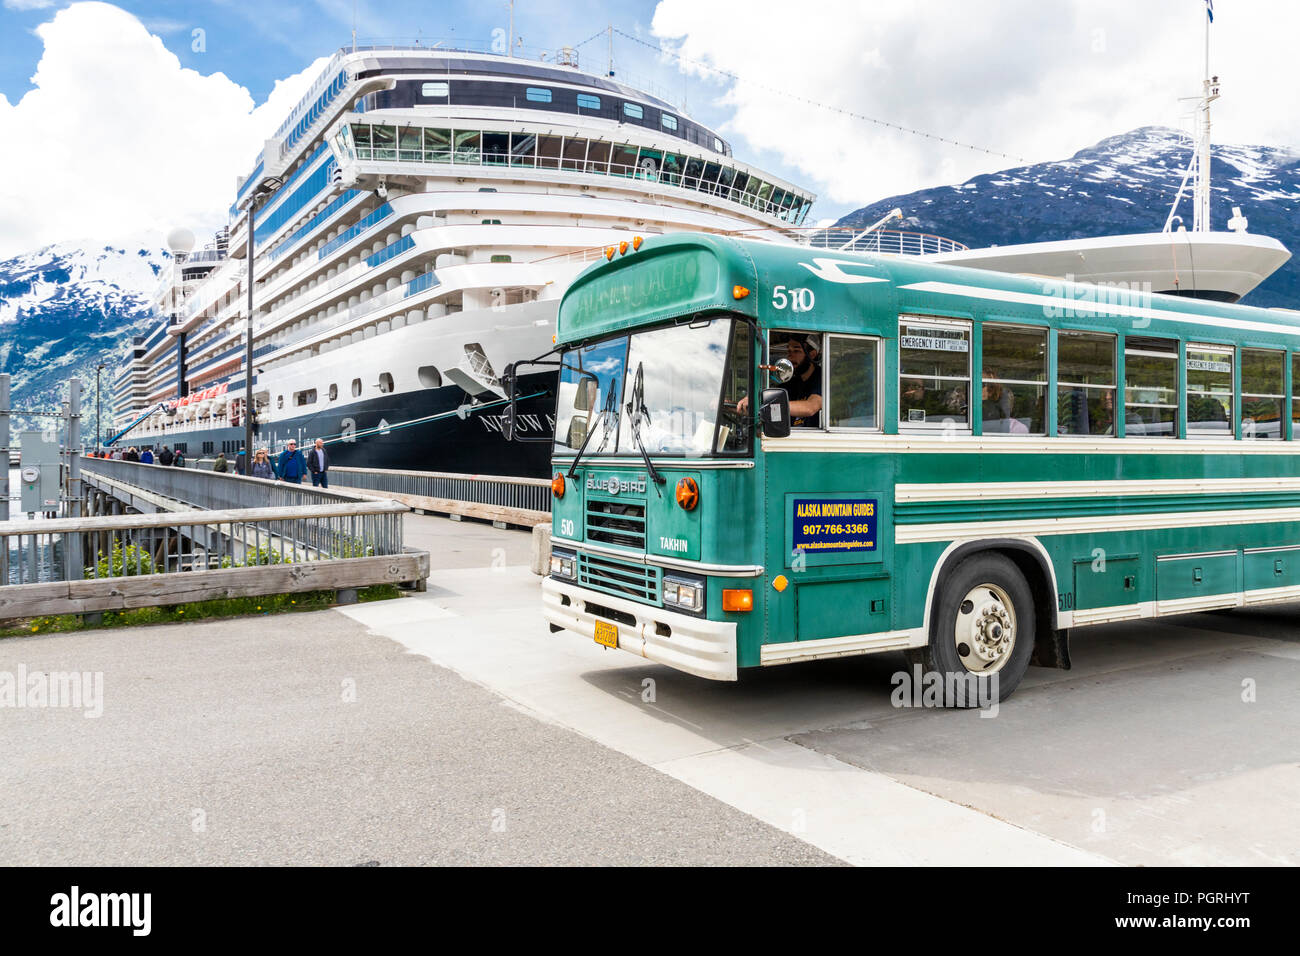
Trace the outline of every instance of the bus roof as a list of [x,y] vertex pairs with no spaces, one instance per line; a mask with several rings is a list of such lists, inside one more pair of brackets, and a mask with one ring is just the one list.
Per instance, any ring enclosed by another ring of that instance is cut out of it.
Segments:
[[1278,338],[1300,334],[1300,313],[1151,293],[1143,289],[1075,283],[1049,277],[1021,276],[931,262],[920,258],[860,254],[763,241],[702,234],[677,234],[646,239],[640,246],[586,269],[568,289],[559,307],[557,343],[568,344],[698,313],[729,311],[756,319],[763,328],[806,328],[833,332],[880,331],[900,313],[1016,321],[1141,334],[1171,334],[1206,342],[1279,346]]

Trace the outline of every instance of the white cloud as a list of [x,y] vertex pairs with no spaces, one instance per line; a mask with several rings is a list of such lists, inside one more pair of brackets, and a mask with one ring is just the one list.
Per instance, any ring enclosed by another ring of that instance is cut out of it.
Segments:
[[[1198,94],[1203,71],[1204,5],[1197,0],[1067,0],[933,0],[917,3],[822,0],[798,5],[797,16],[785,0],[748,0],[741,15],[731,0],[659,0],[652,31],[684,55],[746,78],[713,86],[732,118],[725,127],[743,155],[765,150],[804,174],[806,184],[833,202],[856,204],[1020,164],[888,129],[781,95],[779,91],[1036,162],[1064,157],[1103,138],[1140,126],[1163,125],[1191,129],[1179,98]],[[1211,69],[1223,78],[1223,99],[1214,105],[1215,141],[1290,146],[1300,143],[1300,113],[1278,107],[1296,83],[1289,74],[1290,48],[1300,28],[1300,5],[1290,0],[1258,0],[1249,4],[1220,0],[1213,27]]]
[[18,11],[25,11],[51,8],[54,4],[55,0],[3,0],[3,6],[8,9]]
[[0,181],[0,257],[76,236],[108,241],[122,236],[163,235],[175,226],[188,226],[201,236],[225,223],[237,176],[246,175],[266,138],[272,134],[325,65],[322,58],[300,73],[277,83],[264,105],[256,106],[248,90],[218,72],[207,76],[181,66],[178,59],[131,14],[103,2],[75,3],[36,29],[45,49],[32,80],[34,88],[13,105],[0,95],[0,143],[5,143],[5,175]]

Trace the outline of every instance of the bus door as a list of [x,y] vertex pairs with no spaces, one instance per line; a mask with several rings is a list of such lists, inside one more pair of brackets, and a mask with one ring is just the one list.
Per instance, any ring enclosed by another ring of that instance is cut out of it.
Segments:
[[[796,368],[791,388],[791,436],[764,442],[768,512],[767,559],[769,589],[768,643],[818,641],[889,631],[894,610],[889,557],[892,550],[892,457],[880,453],[882,340],[875,336],[773,332],[770,342],[771,362],[788,356]],[[816,393],[821,403],[802,399]]]

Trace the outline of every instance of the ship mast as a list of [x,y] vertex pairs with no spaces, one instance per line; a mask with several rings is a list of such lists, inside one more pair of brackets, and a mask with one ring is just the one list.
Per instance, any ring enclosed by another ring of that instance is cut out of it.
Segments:
[[1190,98],[1196,101],[1197,127],[1193,153],[1166,221],[1163,231],[1170,232],[1189,179],[1192,181],[1193,216],[1192,232],[1211,232],[1210,206],[1211,192],[1211,124],[1210,104],[1219,98],[1219,77],[1210,75],[1209,54],[1209,32],[1213,17],[1212,0],[1206,0],[1207,14],[1205,25],[1205,68],[1201,96]]

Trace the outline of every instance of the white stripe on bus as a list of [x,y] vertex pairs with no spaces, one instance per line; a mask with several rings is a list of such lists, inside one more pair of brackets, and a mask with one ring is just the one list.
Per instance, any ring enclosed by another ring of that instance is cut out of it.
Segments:
[[920,483],[900,483],[895,486],[895,502],[899,504],[974,501],[1014,500],[1026,498],[1085,498],[1184,495],[1235,494],[1300,491],[1300,478],[1263,478],[1055,481]]
[[1210,439],[1170,439],[1060,436],[1046,437],[899,434],[826,432],[815,429],[794,429],[788,438],[763,438],[761,446],[765,453],[805,453],[832,452],[881,454],[890,453],[961,454],[1068,454],[1159,455],[1300,455],[1300,441]]
[[1211,525],[1218,527],[1235,524],[1252,525],[1300,522],[1300,508],[1259,508],[1230,510],[1163,512],[1136,514],[1112,514],[1082,517],[1046,518],[1023,518],[1003,520],[896,525],[894,539],[898,545],[975,540],[984,538],[1118,533],[1130,531],[1201,527]]
[[1065,295],[1060,296],[989,289],[946,282],[927,281],[897,287],[909,290],[966,296],[986,300],[1051,308],[1056,311],[1089,312],[1101,317],[1147,318],[1207,326],[1217,330],[1226,328],[1283,334],[1293,336],[1300,334],[1300,329],[1292,326],[1218,316],[1203,316],[1148,307],[1075,299]]

